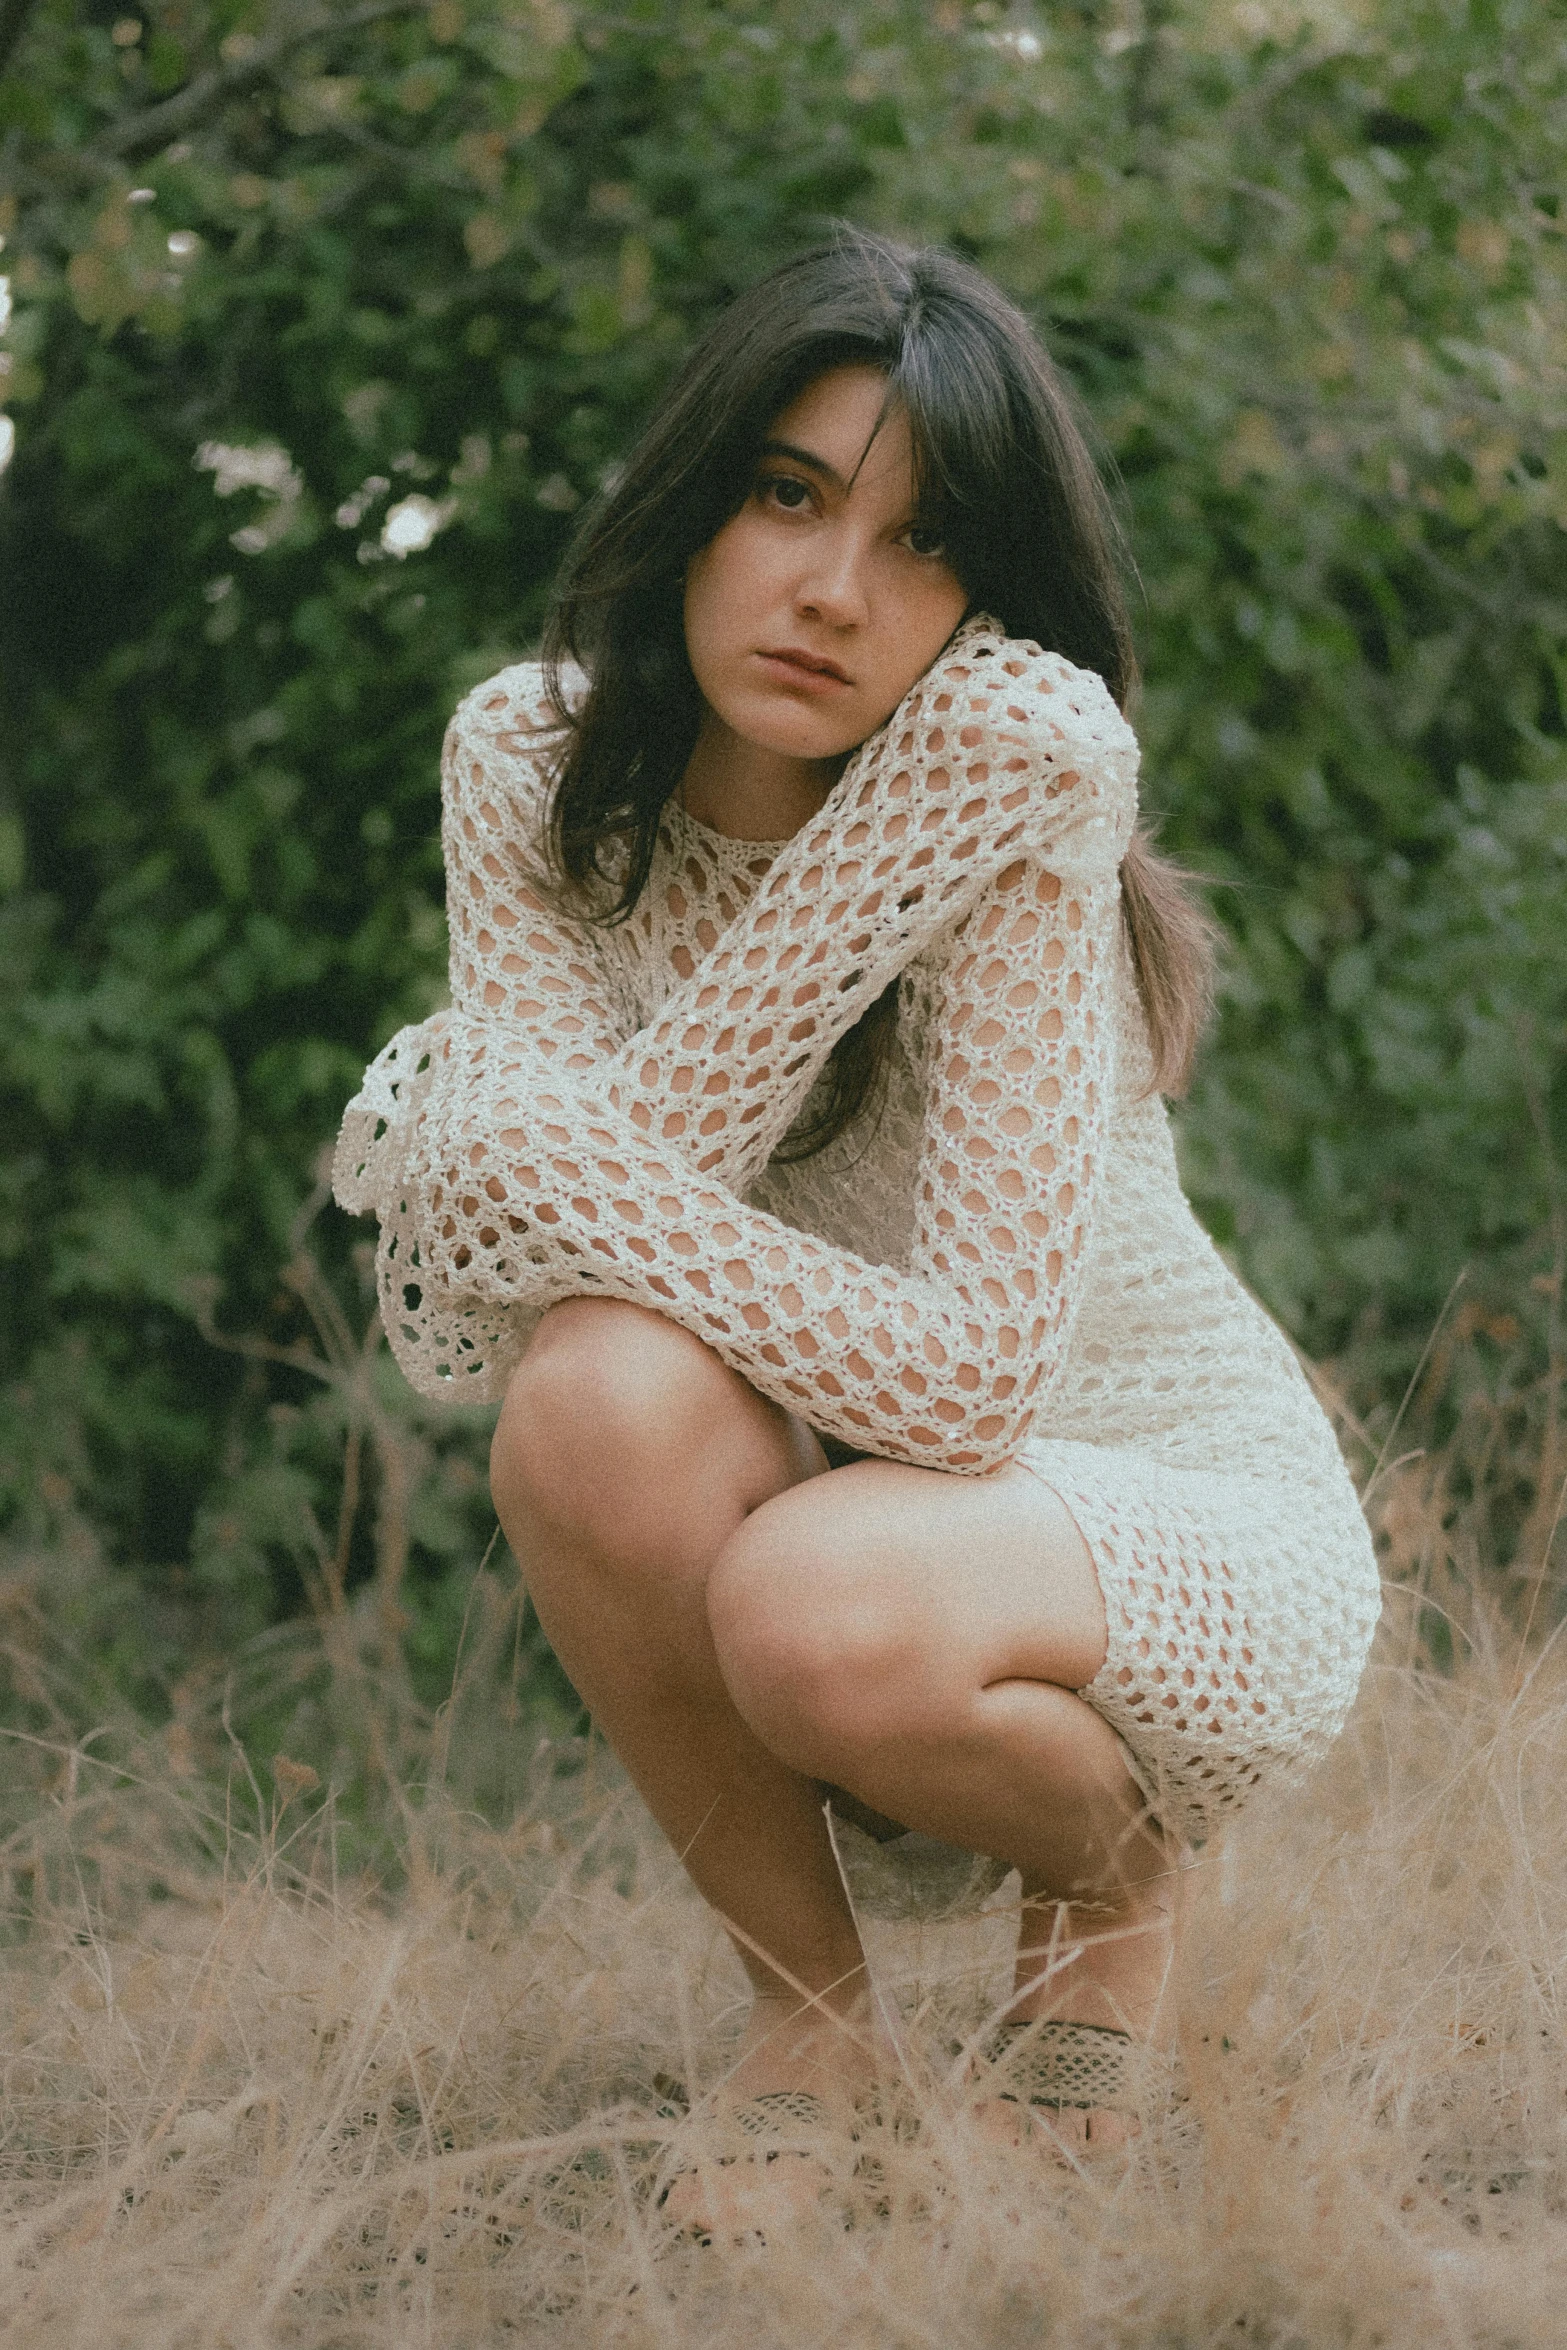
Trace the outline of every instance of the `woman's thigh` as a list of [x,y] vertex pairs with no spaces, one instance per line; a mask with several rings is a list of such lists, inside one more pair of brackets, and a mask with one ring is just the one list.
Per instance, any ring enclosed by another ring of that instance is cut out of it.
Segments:
[[879,1460],[865,1460],[780,1493],[749,1516],[714,1564],[707,1601],[720,1654],[743,1676],[837,1684],[846,1702],[873,1709],[882,1697],[915,1713],[961,1705],[975,1693],[1009,1680],[1038,1681],[1077,1691],[1092,1681],[1107,1655],[1107,1616],[1089,1549],[1060,1496],[1021,1465],[974,1480]]

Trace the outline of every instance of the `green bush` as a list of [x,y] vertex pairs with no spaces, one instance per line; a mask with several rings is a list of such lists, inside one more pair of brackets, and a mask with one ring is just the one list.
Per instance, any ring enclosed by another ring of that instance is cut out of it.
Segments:
[[[1365,0],[1357,9],[1159,0],[1071,8],[824,0],[450,0],[303,11],[280,0],[150,0],[138,10],[43,0],[0,12],[0,217],[14,309],[0,348],[17,446],[0,491],[0,982],[4,991],[6,1381],[0,1428],[13,1545],[85,1542],[195,1608],[216,1641],[302,1607],[336,1506],[345,1429],[308,1371],[298,1249],[325,1145],[367,1055],[443,986],[435,753],[454,697],[534,639],[568,530],[686,347],[735,289],[839,215],[958,245],[1023,301],[1080,384],[1120,476],[1138,565],[1147,789],[1171,843],[1211,877],[1233,941],[1219,1025],[1181,1129],[1188,1182],[1209,1225],[1303,1346],[1339,1358],[1378,1427],[1465,1266],[1482,1328],[1539,1356],[1561,1295],[1566,998],[1559,909],[1567,865],[1567,478],[1562,461],[1561,18],[1534,0]],[[438,1667],[460,1577],[488,1536],[477,1427],[387,1397],[427,1462],[408,1562],[414,1641]],[[362,1235],[329,1210],[313,1242],[344,1310],[364,1316]],[[346,1588],[374,1576],[373,1512],[351,1531]],[[254,1339],[248,1358],[221,1351],[202,1326]]]

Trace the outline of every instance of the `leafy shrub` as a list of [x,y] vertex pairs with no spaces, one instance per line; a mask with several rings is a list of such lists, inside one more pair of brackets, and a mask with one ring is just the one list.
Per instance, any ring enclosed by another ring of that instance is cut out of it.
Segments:
[[[916,0],[691,0],[611,11],[597,0],[448,0],[309,14],[275,0],[149,0],[138,11],[43,0],[0,13],[0,210],[14,310],[1,347],[17,443],[0,497],[0,634],[9,718],[0,752],[0,958],[8,1151],[0,1194],[10,1361],[0,1421],[12,1542],[95,1541],[229,1634],[305,1606],[337,1503],[343,1431],[296,1358],[309,1322],[294,1264],[324,1145],[367,1055],[443,986],[435,751],[456,694],[534,640],[564,538],[680,355],[735,288],[840,215],[954,242],[1025,303],[1079,382],[1119,472],[1142,579],[1146,775],[1170,841],[1212,878],[1234,941],[1220,1023],[1181,1133],[1193,1195],[1247,1277],[1379,1429],[1466,1266],[1470,1322],[1534,1376],[1561,1306],[1563,1125],[1564,633],[1559,25],[1529,0],[1370,0],[1354,11],[1165,0],[1052,9]],[[476,1427],[386,1397],[429,1450],[408,1569],[433,1657],[489,1528]],[[361,1298],[360,1237],[331,1211],[315,1242],[338,1300]],[[354,1519],[344,1590],[375,1578],[373,1510]]]

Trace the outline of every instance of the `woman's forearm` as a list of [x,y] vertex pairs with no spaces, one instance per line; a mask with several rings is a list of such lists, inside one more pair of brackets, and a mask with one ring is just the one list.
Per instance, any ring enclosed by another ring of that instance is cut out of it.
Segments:
[[[1064,1353],[1081,1286],[1113,1080],[1107,1000],[1118,911],[1113,871],[1067,896],[1038,865],[998,882],[960,928],[945,979],[909,1269],[877,1268],[748,1206],[674,1149],[642,1136],[623,1113],[489,1065],[433,1098],[409,1174],[425,1259],[452,1293],[488,1301],[597,1293],[647,1305],[690,1328],[761,1390],[855,1447],[954,1470],[981,1471],[1011,1457]],[[1031,999],[1027,1017],[1011,1019],[1009,1050],[990,1060],[974,1047],[1020,994]],[[1070,960],[1058,950],[1063,933],[1076,939]]]
[[[750,1187],[796,1119],[831,1048],[907,964],[964,911],[1017,848],[1047,840],[1058,858],[1092,827],[1108,757],[1135,760],[1135,745],[1099,683],[1047,654],[1009,644],[987,621],[970,622],[879,733],[858,751],[818,816],[791,839],[697,970],[677,986],[649,1025],[610,1049],[604,987],[588,988],[583,937],[536,901],[522,924],[496,925],[511,965],[532,951],[534,986],[469,962],[453,997],[459,1011],[487,1013],[502,996],[524,1009],[490,1028],[490,1051],[520,1077],[530,1058],[604,1108],[627,1116],[639,1133],[680,1149],[698,1171],[741,1193]],[[477,1034],[469,1030],[463,1057],[484,1056]]]
[[[681,1196],[678,1209],[734,1222],[739,1200],[787,1130],[836,1038],[920,948],[960,921],[1027,845],[1059,875],[1090,868],[1110,889],[1135,809],[1135,745],[1099,682],[1036,648],[1012,646],[982,624],[964,632],[849,768],[818,818],[785,847],[750,901],[645,1030],[610,1047],[618,1012],[611,974],[594,963],[595,936],[511,887],[490,818],[503,813],[494,801],[448,807],[470,836],[463,854],[495,883],[495,902],[471,900],[467,1004],[393,1040],[344,1120],[335,1184],[343,1205],[375,1208],[383,1220],[383,1291],[392,1317],[413,1265],[419,1292],[494,1314],[594,1285],[604,1251],[577,1221],[594,1188],[561,1198],[514,1179],[494,1147],[502,1128],[518,1134],[546,1096],[574,1130],[620,1134],[647,1157],[655,1220],[676,1197],[655,1173],[663,1164],[703,1179],[700,1204]],[[1004,1293],[959,1276],[968,1305],[925,1298],[920,1311],[955,1311],[983,1353],[1015,1351],[1040,1317],[997,1325],[971,1301]],[[985,974],[1007,1026],[1001,995],[1025,986],[1029,955],[1062,952],[1032,915]],[[977,1389],[964,1388],[963,1435],[942,1440],[947,1466],[979,1466],[1010,1441],[1005,1428],[970,1441]],[[837,1408],[824,1390],[812,1408],[848,1442],[897,1452],[897,1428],[867,1429],[860,1406]],[[1012,1126],[1075,1122],[1049,1088],[1011,1105]],[[463,1250],[450,1231],[452,1198],[467,1199],[481,1164],[485,1200]],[[873,1277],[847,1257],[808,1267],[814,1294]],[[666,1312],[673,1303],[645,1284],[643,1252],[629,1245],[619,1274]],[[921,1185],[937,1262],[947,1182]],[[975,1087],[997,1088],[969,1052],[956,1055]],[[748,1242],[760,1249],[781,1228],[763,1217]],[[958,1221],[974,1222],[973,1184],[957,1198]],[[765,1381],[780,1372],[760,1354],[743,1364]],[[1020,1163],[1010,1182],[1037,1186],[1037,1168]],[[1000,1194],[982,1199],[984,1212],[1011,1213]],[[494,778],[479,771],[478,789],[499,795]]]

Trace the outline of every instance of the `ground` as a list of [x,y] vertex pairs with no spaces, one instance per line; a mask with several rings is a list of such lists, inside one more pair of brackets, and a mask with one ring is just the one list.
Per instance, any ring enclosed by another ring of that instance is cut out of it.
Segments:
[[755,2346],[763,2350],[1217,2345],[1529,2348],[1558,2343],[1567,2288],[1567,2072],[1559,2007],[1567,1932],[1567,1650],[1470,1605],[1449,1667],[1434,1670],[1417,1638],[1420,1599],[1395,1592],[1352,1729],[1311,1783],[1254,1807],[1197,1869],[1178,2000],[1189,2103],[1148,2123],[1132,2153],[1081,2173],[1004,2149],[975,2128],[962,2090],[963,2056],[1004,1994],[1009,1892],[967,1922],[868,1928],[878,1985],[900,2019],[903,2075],[858,2143],[823,2137],[821,2204],[772,2214],[761,2241],[702,2248],[673,2238],[657,2189],[704,2132],[679,2105],[718,2082],[743,2009],[738,1967],[602,1753],[565,1775],[546,1752],[515,1818],[498,1828],[425,1777],[403,1813],[397,1886],[346,1873],[309,1771],[215,1797],[211,1781],[135,1769],[61,1753],[5,1848],[14,1899],[33,1921],[0,1955],[1,2334],[38,2350],[349,2350],[349,2345]]

